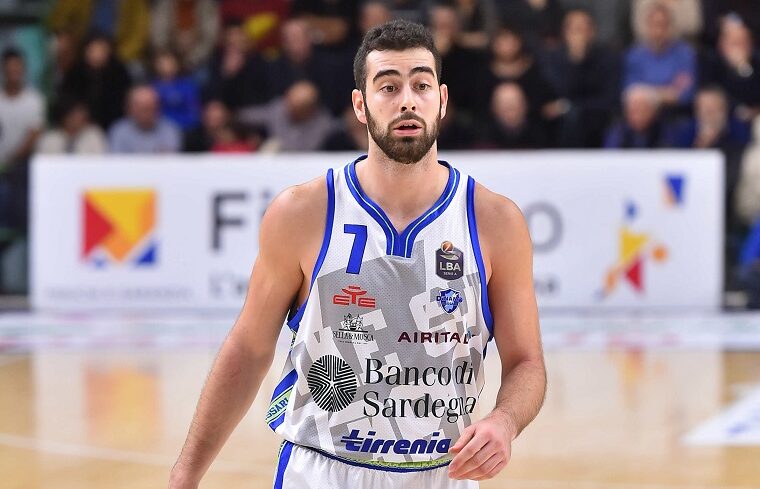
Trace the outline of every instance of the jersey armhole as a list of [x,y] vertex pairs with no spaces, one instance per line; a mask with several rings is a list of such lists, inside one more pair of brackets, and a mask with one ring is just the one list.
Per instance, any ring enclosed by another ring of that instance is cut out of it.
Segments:
[[478,234],[474,202],[475,184],[475,180],[470,176],[468,176],[467,189],[467,211],[468,229],[479,276],[481,289],[481,308],[483,312],[485,322],[490,334],[489,341],[493,336],[493,320],[490,308],[485,269]]
[[335,204],[335,194],[333,170],[332,168],[327,171],[326,178],[328,199],[326,216],[325,229],[321,247],[318,257],[315,263],[310,282],[308,295],[303,303],[297,310],[293,317],[288,320],[287,324],[294,332],[298,331],[300,321],[305,311],[306,306],[310,297],[313,286],[325,259],[329,246],[331,238],[334,218]]

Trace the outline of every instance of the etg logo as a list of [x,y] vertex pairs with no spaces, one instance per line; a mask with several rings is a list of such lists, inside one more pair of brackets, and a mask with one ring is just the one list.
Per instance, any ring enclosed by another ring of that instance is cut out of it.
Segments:
[[376,299],[369,297],[361,297],[368,293],[366,290],[362,290],[360,286],[349,286],[345,288],[340,289],[344,294],[337,294],[333,296],[333,304],[342,306],[357,305],[358,307],[371,308],[376,308]]

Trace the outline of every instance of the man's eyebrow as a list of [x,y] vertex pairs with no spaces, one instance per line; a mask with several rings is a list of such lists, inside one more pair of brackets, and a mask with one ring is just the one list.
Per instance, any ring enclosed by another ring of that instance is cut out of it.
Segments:
[[[385,76],[401,76],[400,71],[393,69],[386,69],[378,72],[373,78],[373,83],[379,79]],[[435,72],[430,67],[426,66],[417,66],[410,71],[410,75],[413,75],[417,73],[428,73],[435,76]]]

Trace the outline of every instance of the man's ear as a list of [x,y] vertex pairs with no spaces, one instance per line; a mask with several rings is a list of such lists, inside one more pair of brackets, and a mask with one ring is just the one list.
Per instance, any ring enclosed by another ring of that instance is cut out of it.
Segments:
[[447,111],[447,106],[449,94],[448,93],[448,88],[446,84],[440,84],[441,110],[441,116],[442,120],[445,116]]
[[355,88],[352,92],[352,105],[356,116],[358,120],[362,123],[366,125],[367,123],[367,119],[365,109],[365,104],[364,97],[361,91]]

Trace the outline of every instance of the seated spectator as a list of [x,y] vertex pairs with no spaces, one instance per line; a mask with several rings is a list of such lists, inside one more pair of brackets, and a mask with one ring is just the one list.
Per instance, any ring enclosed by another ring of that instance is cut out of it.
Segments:
[[131,78],[126,68],[114,55],[112,43],[107,37],[96,35],[87,41],[84,47],[84,55],[70,71],[66,74],[62,84],[62,93],[72,98],[85,101],[93,119],[99,126],[105,130],[116,120],[122,116],[126,93],[131,85]]
[[357,17],[357,2],[353,0],[294,0],[292,4],[292,14],[294,18],[298,18],[306,22],[310,31],[310,37],[317,45],[338,48],[343,47],[355,37],[354,22]]
[[632,0],[631,7],[631,26],[633,31],[638,39],[644,39],[646,28],[646,15],[650,7],[654,3],[659,2],[664,6],[670,9],[674,23],[674,29],[679,35],[691,40],[697,39],[701,34],[703,27],[701,0]]
[[754,47],[751,32],[738,17],[732,16],[722,21],[717,52],[708,57],[703,76],[705,82],[720,85],[730,94],[734,115],[743,121],[749,123],[760,114],[760,52]]
[[114,124],[109,133],[110,152],[115,153],[163,153],[179,151],[181,144],[181,133],[178,127],[172,122],[162,117],[160,113],[158,94],[151,86],[137,86],[131,90],[128,96],[127,116]]
[[575,148],[600,147],[609,121],[609,115],[616,105],[619,66],[613,54],[604,47],[595,42],[596,27],[593,19],[587,11],[580,9],[572,9],[567,12],[563,24],[562,45],[547,54],[546,73],[560,99],[544,107],[544,115],[547,119],[557,121],[556,133],[558,146]]
[[742,159],[740,174],[736,194],[736,206],[737,214],[746,226],[751,226],[760,221],[760,118],[753,123],[753,144],[746,150]]
[[702,42],[705,45],[714,46],[717,41],[722,22],[726,18],[732,16],[737,16],[749,28],[756,43],[760,40],[760,15],[758,15],[758,5],[757,0],[701,0],[702,6],[702,16],[705,21],[705,25]]
[[149,0],[55,0],[49,19],[49,26],[52,31],[66,30],[72,33],[77,43],[93,32],[114,40],[116,53],[122,62],[129,63],[139,61],[143,54],[147,44],[150,19]]
[[153,6],[151,17],[151,34],[152,46],[155,51],[166,51],[170,50],[176,52],[180,60],[182,68],[191,72],[199,68],[207,61],[215,46],[219,29],[219,12],[216,0],[157,0]]
[[331,134],[328,137],[321,149],[324,151],[359,151],[366,152],[368,149],[368,135],[367,126],[362,123],[358,120],[354,111],[353,107],[347,107],[344,111],[340,126]]
[[0,126],[2,130],[0,140],[0,226],[7,227],[23,232],[27,224],[27,215],[28,161],[44,123],[44,102],[38,91],[26,84],[26,63],[20,52],[13,48],[6,48],[2,54],[2,90],[0,90]]
[[491,105],[491,117],[486,134],[486,139],[476,144],[477,148],[490,149],[535,149],[543,147],[546,143],[546,139],[539,126],[530,120],[530,112],[527,98],[519,84],[509,82],[500,84],[494,89]]
[[660,106],[658,92],[650,86],[644,85],[631,85],[623,94],[624,120],[613,126],[608,132],[605,143],[605,148],[650,149],[668,145],[660,114]]
[[350,101],[348,97],[354,85],[350,67],[347,59],[341,64],[338,53],[326,53],[316,50],[311,41],[308,24],[304,20],[298,19],[291,19],[284,23],[282,30],[282,55],[270,63],[267,70],[268,82],[273,97],[281,96],[298,80],[308,80],[317,86],[323,103],[334,114],[340,114]]
[[53,32],[50,40],[49,51],[50,60],[45,83],[46,87],[45,91],[48,98],[49,104],[55,102],[55,98],[63,91],[63,82],[66,76],[76,63],[77,59],[78,46],[74,37],[70,32],[66,31]]
[[278,56],[280,49],[280,30],[284,21],[289,18],[290,0],[220,0],[220,11],[223,25],[234,23],[242,25],[243,29],[249,40],[255,47],[256,51],[266,58],[272,58]]
[[80,101],[63,99],[56,104],[55,113],[56,127],[48,130],[41,137],[37,145],[37,152],[52,154],[101,154],[107,151],[108,146],[104,131],[99,127],[91,122],[87,105]]
[[208,152],[218,139],[220,131],[230,126],[231,120],[231,116],[228,108],[221,100],[209,100],[204,107],[201,126],[185,133],[183,145],[183,151],[188,152]]
[[498,14],[502,22],[507,21],[521,26],[524,30],[530,36],[528,40],[535,49],[546,43],[551,44],[558,41],[563,12],[559,0],[497,0]]
[[694,110],[694,118],[678,130],[675,139],[675,146],[683,148],[697,148],[701,149],[710,148],[722,149],[728,151],[733,149],[740,150],[749,142],[750,135],[745,126],[730,115],[729,106],[725,92],[718,87],[708,87],[698,91],[695,97]]
[[2,89],[0,93],[0,126],[2,130],[0,140],[0,172],[6,172],[13,166],[24,164],[33,151],[38,137],[44,125],[44,102],[40,93],[34,88],[26,84],[26,68],[25,61],[21,53],[14,48],[6,48],[2,54]]
[[461,29],[458,39],[458,44],[465,48],[479,50],[487,49],[489,37],[494,33],[498,23],[498,16],[493,2],[489,0],[455,0],[453,4],[458,17],[458,23]]
[[247,106],[264,104],[270,100],[272,91],[269,87],[265,64],[261,58],[250,50],[250,40],[239,22],[225,25],[221,46],[212,57],[209,69],[209,80],[205,90],[206,99],[219,99],[232,110]]
[[437,146],[439,150],[463,150],[470,149],[478,143],[474,132],[480,130],[466,115],[462,115],[455,100],[450,97],[447,104],[446,115],[440,120],[440,131],[437,140]]
[[433,39],[441,57],[443,67],[442,80],[449,88],[450,99],[455,100],[462,111],[472,116],[482,110],[481,102],[484,95],[472,89],[472,74],[477,72],[486,61],[486,51],[467,48],[460,45],[461,31],[459,15],[453,6],[443,5],[437,5],[430,9],[430,28]]
[[568,10],[579,9],[586,10],[597,22],[597,32],[596,37],[599,44],[613,50],[618,51],[627,45],[631,37],[630,20],[630,0],[559,0],[563,7]]
[[306,80],[297,82],[281,97],[264,106],[243,109],[239,114],[239,121],[250,126],[264,127],[270,139],[265,143],[269,149],[282,151],[315,151],[323,146],[327,138],[333,131],[334,124],[329,112],[319,103],[319,93],[316,86]]
[[632,47],[626,55],[624,74],[624,88],[626,89],[634,85],[647,85],[655,90],[663,108],[689,106],[693,98],[696,74],[695,53],[689,45],[677,38],[672,14],[668,7],[658,2],[653,2],[646,12],[643,40]]
[[162,115],[176,123],[184,132],[197,126],[200,120],[200,99],[199,90],[196,82],[193,78],[180,75],[180,65],[177,56],[169,51],[158,52],[154,59],[154,69],[156,78],[152,85],[158,94],[161,108]]
[[216,153],[249,153],[257,151],[264,139],[262,131],[255,128],[245,126],[241,124],[233,124],[224,126],[218,131],[215,142],[209,151]]
[[358,26],[360,37],[362,37],[373,28],[381,25],[393,19],[393,17],[387,1],[381,0],[369,0],[362,3],[359,10]]
[[548,103],[556,99],[556,94],[536,63],[532,54],[525,44],[523,36],[515,26],[500,26],[491,42],[490,49],[491,60],[486,73],[475,77],[483,80],[484,87],[478,91],[484,99],[480,101],[480,107],[490,107],[492,92],[497,85],[503,82],[513,82],[518,84],[527,98],[528,106],[531,111],[531,118],[538,121],[541,109]]

